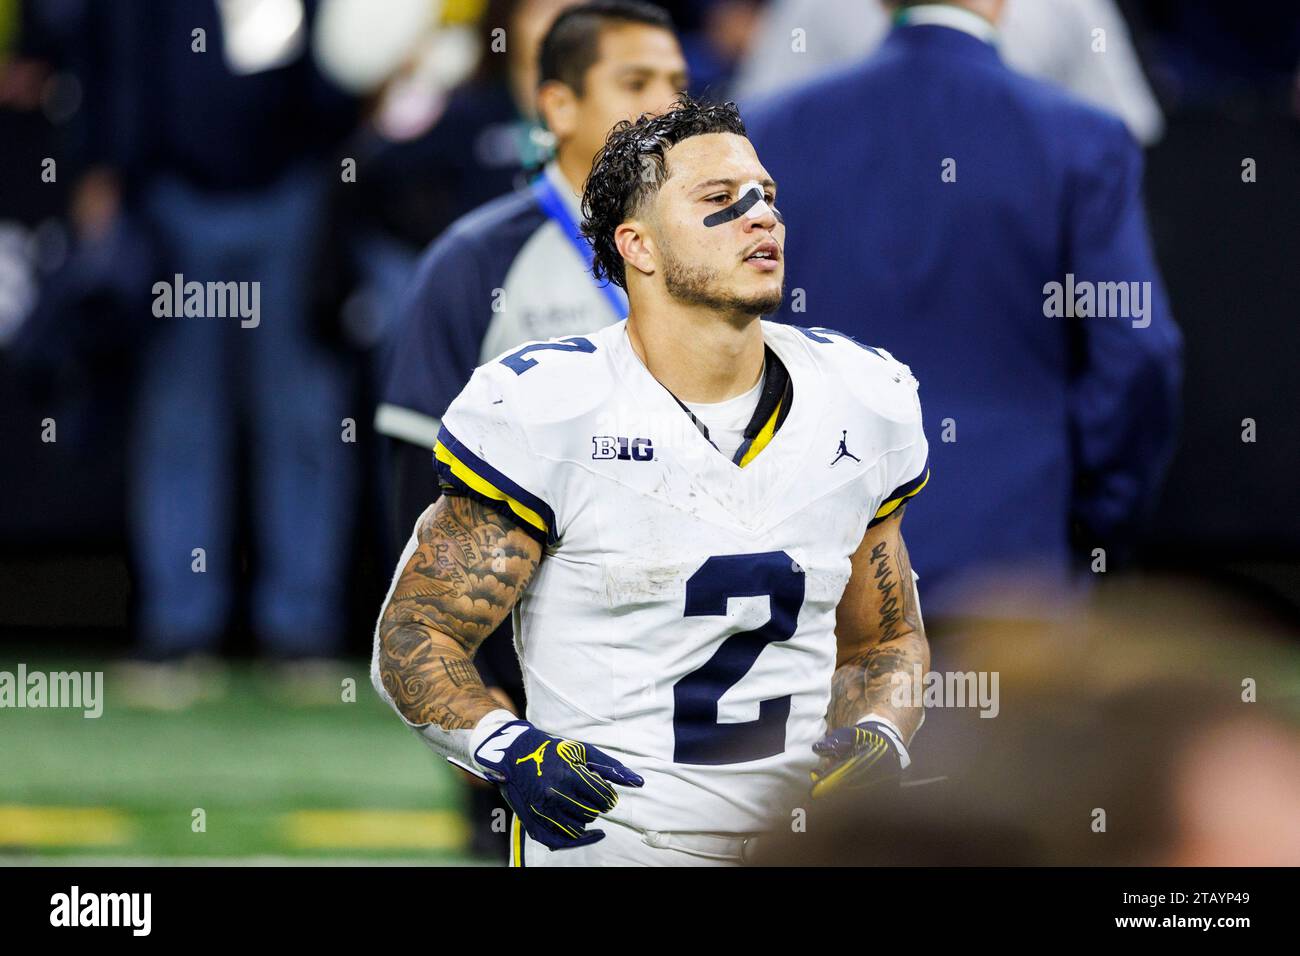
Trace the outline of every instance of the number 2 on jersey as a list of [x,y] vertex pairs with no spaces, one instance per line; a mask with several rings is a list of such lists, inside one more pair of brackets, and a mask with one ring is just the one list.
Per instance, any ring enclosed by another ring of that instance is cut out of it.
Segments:
[[718,723],[718,703],[723,694],[742,679],[767,645],[793,637],[804,597],[805,579],[802,571],[784,550],[764,553],[712,556],[686,582],[685,617],[726,615],[728,598],[769,595],[771,611],[769,620],[760,627],[728,636],[704,665],[679,680],[674,687],[674,763],[714,765],[747,762],[777,754],[785,749],[785,731],[791,705],[791,695],[762,700],[757,720],[738,723]]
[[579,336],[569,336],[559,341],[531,343],[501,358],[500,363],[510,368],[518,375],[537,365],[537,359],[528,357],[528,353],[547,350],[570,352],[593,353],[597,348],[589,339]]

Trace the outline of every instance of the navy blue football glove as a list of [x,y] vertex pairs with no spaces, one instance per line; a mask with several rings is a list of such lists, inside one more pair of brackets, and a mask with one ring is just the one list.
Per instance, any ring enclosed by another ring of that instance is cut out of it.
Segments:
[[507,723],[481,743],[473,757],[497,785],[530,837],[553,850],[589,845],[604,838],[604,831],[585,829],[598,815],[614,808],[619,798],[612,784],[641,788],[645,780],[612,757],[590,745],[546,734],[525,720]]
[[813,745],[814,752],[823,759],[822,766],[812,773],[812,798],[818,798],[843,790],[862,790],[899,782],[902,770],[910,763],[910,757],[898,731],[891,723],[869,718],[852,727],[840,728],[829,733]]

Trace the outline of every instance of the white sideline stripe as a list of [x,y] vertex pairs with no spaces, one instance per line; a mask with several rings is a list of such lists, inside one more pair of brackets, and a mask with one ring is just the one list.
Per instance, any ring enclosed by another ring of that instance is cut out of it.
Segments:
[[441,426],[440,419],[406,408],[382,402],[376,409],[374,424],[376,431],[387,436],[422,446],[432,450],[436,442]]

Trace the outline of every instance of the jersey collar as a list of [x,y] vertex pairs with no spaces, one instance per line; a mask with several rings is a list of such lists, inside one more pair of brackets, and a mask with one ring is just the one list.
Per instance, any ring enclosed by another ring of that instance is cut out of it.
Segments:
[[[743,433],[742,441],[731,461],[742,469],[749,464],[769,442],[784,422],[793,399],[793,385],[787,369],[771,347],[765,343],[764,381],[756,408]],[[704,437],[716,449],[707,425],[698,418],[685,403],[664,386],[665,389]]]
[[793,401],[793,382],[784,364],[774,350],[765,343],[766,361],[764,383],[755,412],[743,433],[743,439],[733,458],[733,463],[742,468],[749,464],[767,445],[785,421]]
[[[793,380],[783,361],[773,348],[765,341],[764,377],[758,403],[743,433],[742,442],[731,460],[739,469],[748,466],[770,442],[786,420],[793,403]],[[706,425],[669,389],[655,378],[636,355],[626,331],[626,321],[622,329],[623,347],[644,373],[669,396],[696,427],[704,439],[717,450]]]
[[[672,430],[677,446],[673,454],[664,456],[669,499],[681,502],[682,489],[689,488],[695,496],[695,505],[683,503],[686,508],[718,509],[751,534],[785,520],[797,495],[791,495],[791,485],[803,472],[815,439],[823,435],[822,421],[827,412],[827,394],[816,361],[801,335],[775,323],[762,321],[767,365],[759,403],[744,433],[750,444],[738,462],[723,455],[686,419],[679,419],[682,431]],[[671,393],[650,373],[633,348],[624,321],[603,331],[616,341],[611,353],[616,374],[626,383],[630,415],[645,416],[652,428],[656,417],[686,414]],[[796,382],[800,395],[797,406],[792,399]]]

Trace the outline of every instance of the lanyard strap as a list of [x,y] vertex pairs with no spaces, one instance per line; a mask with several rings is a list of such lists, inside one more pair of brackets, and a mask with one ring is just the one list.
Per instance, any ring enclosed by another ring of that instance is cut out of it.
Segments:
[[[570,243],[579,253],[590,272],[594,258],[593,251],[589,243],[581,234],[565,203],[558,193],[547,175],[543,174],[535,180],[532,187],[536,198],[543,211],[558,225]],[[597,285],[610,304],[617,321],[626,317],[626,307],[625,302],[618,290],[610,281]]]

